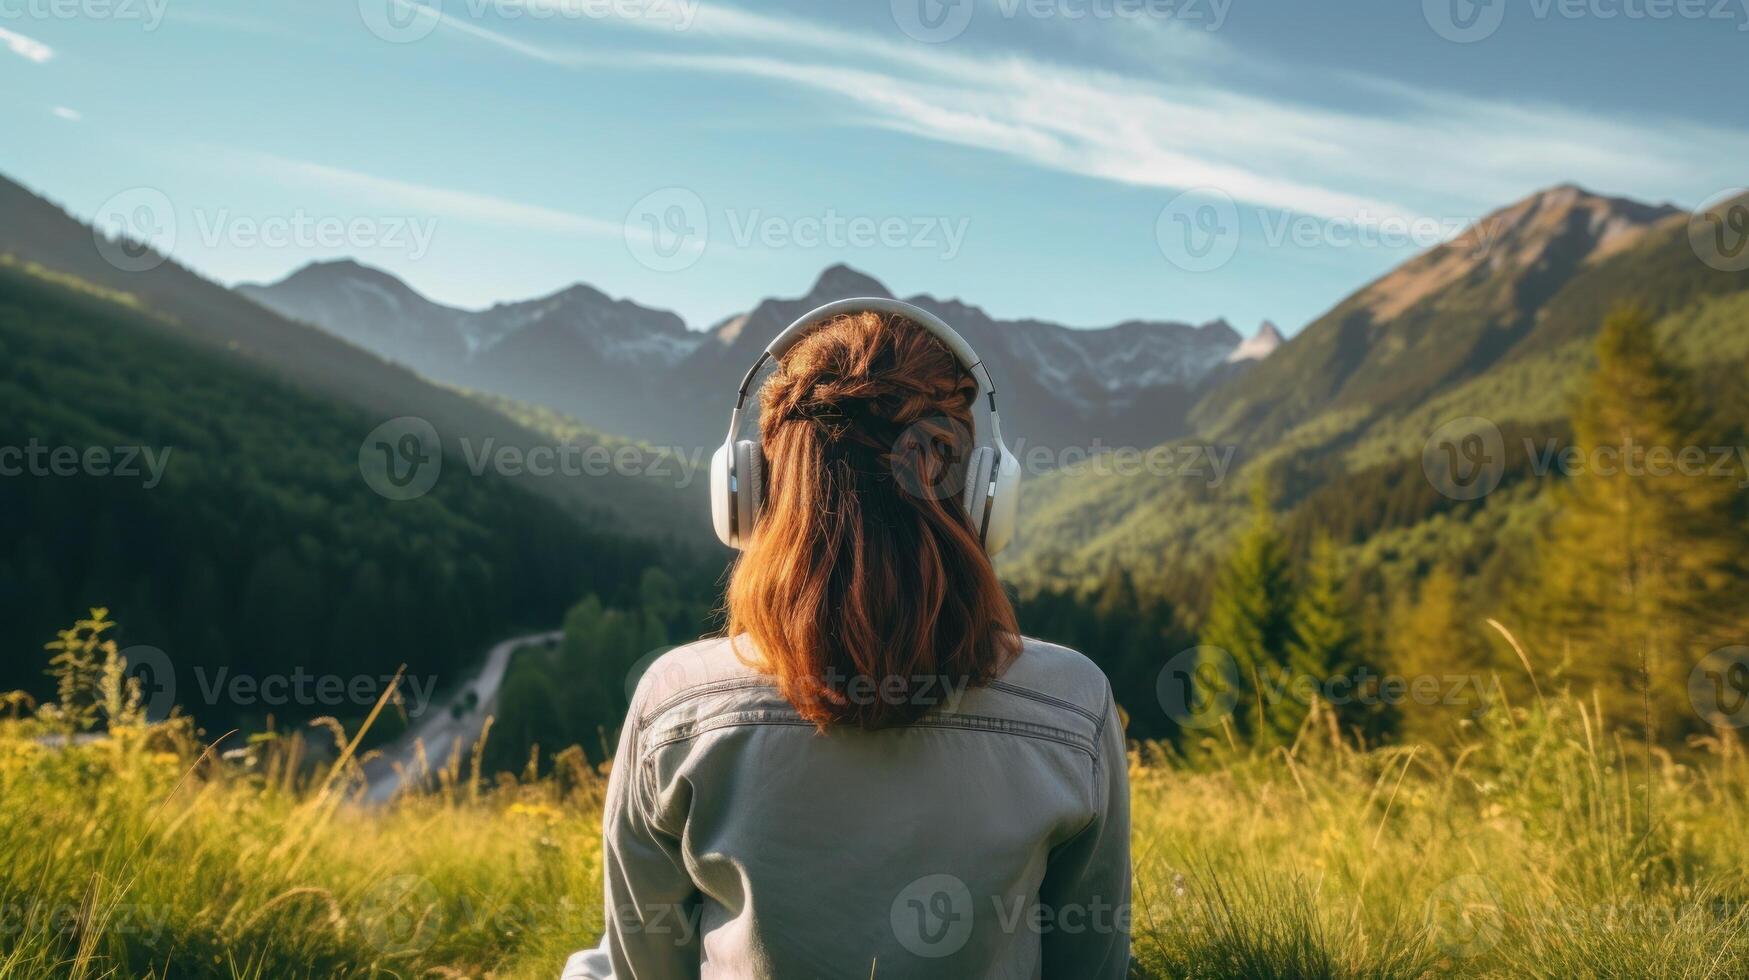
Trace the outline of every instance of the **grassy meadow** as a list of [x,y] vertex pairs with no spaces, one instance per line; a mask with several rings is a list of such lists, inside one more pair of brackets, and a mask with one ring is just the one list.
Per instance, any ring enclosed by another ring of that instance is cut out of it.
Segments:
[[[1455,748],[1405,745],[1368,749],[1351,744],[1315,709],[1294,744],[1263,754],[1224,752],[1213,738],[1194,766],[1164,746],[1138,744],[1132,754],[1137,975],[1210,977],[1645,976],[1737,977],[1749,974],[1749,856],[1740,845],[1749,822],[1749,767],[1736,740],[1699,740],[1682,757],[1621,742],[1593,705],[1567,695],[1525,704],[1492,704]],[[538,778],[482,778],[474,765],[456,764],[429,789],[374,809],[358,804],[357,734],[322,721],[289,736],[202,745],[184,721],[144,722],[97,615],[57,640],[61,702],[37,706],[15,697],[0,707],[0,977],[554,977],[568,952],[593,942],[600,930],[598,811],[605,776],[572,750]],[[333,742],[332,762],[304,764],[312,741]]]

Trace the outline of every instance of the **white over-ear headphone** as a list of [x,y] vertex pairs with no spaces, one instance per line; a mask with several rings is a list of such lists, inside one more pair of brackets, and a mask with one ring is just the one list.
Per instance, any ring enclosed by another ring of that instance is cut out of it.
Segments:
[[976,352],[956,331],[930,312],[899,300],[883,298],[853,298],[826,304],[798,318],[769,343],[740,384],[725,443],[713,455],[711,471],[712,517],[717,537],[733,548],[745,547],[760,512],[764,493],[764,456],[758,441],[738,439],[743,407],[754,377],[767,360],[780,358],[815,327],[842,315],[863,312],[883,313],[904,317],[938,337],[979,384],[988,397],[993,445],[975,448],[967,465],[963,502],[974,529],[978,531],[987,554],[995,555],[1012,539],[1017,522],[1021,466],[1002,439],[994,385]]

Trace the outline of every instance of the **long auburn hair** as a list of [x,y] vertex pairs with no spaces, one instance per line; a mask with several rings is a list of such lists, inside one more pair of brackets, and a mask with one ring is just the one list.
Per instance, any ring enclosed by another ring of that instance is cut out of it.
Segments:
[[728,593],[728,633],[753,641],[753,663],[770,676],[801,715],[821,729],[836,724],[876,729],[909,723],[965,688],[992,680],[1020,649],[1015,614],[960,500],[970,453],[977,384],[940,339],[904,317],[865,312],[840,316],[816,328],[785,354],[760,393],[760,428],[766,476],[763,510],[731,577]]

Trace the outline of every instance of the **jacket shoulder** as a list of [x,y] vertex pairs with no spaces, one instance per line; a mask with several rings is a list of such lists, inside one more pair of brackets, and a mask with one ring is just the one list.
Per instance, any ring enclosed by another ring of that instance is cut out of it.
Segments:
[[1071,648],[1030,637],[1022,637],[1022,652],[997,681],[998,686],[1012,686],[1062,701],[1102,720],[1109,709],[1112,695],[1109,682],[1103,671],[1083,654]]
[[734,644],[726,637],[712,637],[675,647],[642,661],[643,668],[632,697],[632,713],[648,719],[676,700],[694,693],[745,686],[750,687],[770,684],[744,656],[752,652],[748,643]]

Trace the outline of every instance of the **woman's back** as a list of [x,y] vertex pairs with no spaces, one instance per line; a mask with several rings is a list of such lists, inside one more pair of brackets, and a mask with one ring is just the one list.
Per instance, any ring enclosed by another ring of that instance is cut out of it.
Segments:
[[[1121,729],[1106,678],[1079,653],[1021,638],[1012,606],[989,559],[1013,534],[1020,465],[1002,441],[994,382],[966,340],[928,312],[890,299],[834,303],[804,316],[775,338],[745,376],[711,474],[713,524],[724,543],[740,549],[727,590],[728,635],[666,654],[641,681],[620,737],[604,815],[604,872],[608,925],[601,949],[573,957],[567,977],[943,977],[1121,977],[1127,972],[1129,912],[1127,772]],[[759,440],[739,438],[743,403],[762,362],[775,357],[777,368],[759,391]],[[977,445],[974,406],[989,406],[989,445]]]
[[[640,684],[614,766],[603,857],[610,906],[603,948],[573,957],[565,977],[617,976],[944,977],[1124,976],[1127,965],[1130,908],[1126,760],[1108,684],[1099,669],[1074,651],[1029,639],[998,680],[957,690],[916,683],[906,695],[929,705],[926,715],[905,726],[871,731],[836,727],[822,734],[721,638],[673,650],[655,663]],[[876,685],[846,680],[846,697],[883,698]]]

